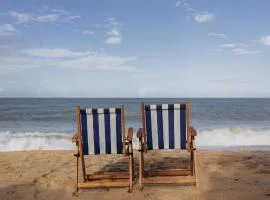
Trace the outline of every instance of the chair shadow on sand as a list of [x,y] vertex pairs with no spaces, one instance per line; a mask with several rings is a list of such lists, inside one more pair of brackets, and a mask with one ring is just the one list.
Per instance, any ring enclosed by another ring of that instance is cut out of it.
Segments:
[[[173,152],[173,156],[169,155],[165,155],[169,152],[160,152],[162,153],[155,151],[157,152],[150,152],[146,154],[145,159],[147,161],[145,164],[145,168],[147,171],[150,167],[153,170],[178,169],[176,168],[188,168],[190,159],[187,153],[181,152]],[[86,162],[86,166],[88,170],[98,174],[98,173],[107,172],[127,172],[128,170],[128,158],[125,158],[120,156],[116,156],[109,161],[106,161],[105,165],[101,166],[101,164],[98,170],[95,170],[91,164],[91,160],[90,162]],[[138,155],[137,151],[134,156],[134,165],[135,175],[134,184],[138,183],[137,182],[138,172],[139,166]]]

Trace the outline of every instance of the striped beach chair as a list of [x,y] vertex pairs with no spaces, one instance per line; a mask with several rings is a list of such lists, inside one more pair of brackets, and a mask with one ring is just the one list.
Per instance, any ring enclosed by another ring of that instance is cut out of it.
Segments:
[[[195,137],[197,134],[195,129],[190,126],[190,104],[172,104],[150,105],[145,105],[142,102],[141,107],[142,128],[138,129],[137,136],[139,139],[140,148],[139,149],[140,154],[139,175],[139,181],[140,189],[143,189],[144,184],[159,184],[182,185],[192,185],[196,184],[195,173]],[[168,149],[183,150],[188,150],[190,153],[190,164],[188,169],[151,170],[147,171],[144,170],[144,153],[151,150],[170,150]]]
[[[119,108],[110,108],[106,109],[102,108],[94,109],[93,108],[83,109],[77,108],[77,121],[78,131],[73,138],[73,142],[77,144],[77,154],[73,155],[77,157],[77,177],[76,184],[77,192],[79,188],[115,187],[128,187],[130,192],[132,191],[133,168],[133,159],[132,138],[133,132],[132,128],[129,128],[127,138],[125,135],[125,126],[124,105]],[[95,155],[99,154],[122,154],[129,157],[129,167],[128,172],[101,172],[93,174],[86,174],[84,155]],[[79,158],[81,162],[83,178],[83,182],[79,182],[78,172],[79,162]]]

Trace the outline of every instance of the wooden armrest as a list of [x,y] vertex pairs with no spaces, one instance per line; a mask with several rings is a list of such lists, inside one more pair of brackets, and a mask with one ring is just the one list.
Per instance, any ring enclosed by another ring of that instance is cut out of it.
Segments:
[[130,127],[128,130],[128,134],[127,139],[129,142],[132,142],[133,134],[133,128]]
[[79,133],[76,133],[72,138],[72,143],[77,143],[79,140]]
[[197,132],[195,128],[194,127],[190,127],[190,130],[191,136],[197,136]]
[[144,136],[144,132],[142,128],[139,128],[137,132],[137,136],[138,138],[142,138]]

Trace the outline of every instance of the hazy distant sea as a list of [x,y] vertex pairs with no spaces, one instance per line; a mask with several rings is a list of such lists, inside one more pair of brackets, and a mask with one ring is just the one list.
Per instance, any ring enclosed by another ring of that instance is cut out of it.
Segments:
[[[126,127],[132,127],[136,130],[141,127],[140,116],[140,102],[151,103],[185,103],[187,99],[154,99],[148,98],[144,99],[126,98],[99,98],[95,99],[91,98],[87,99],[81,98],[74,99],[62,98],[58,99],[40,98],[33,98],[29,99],[23,98],[2,98],[0,101],[0,151],[31,150],[44,149],[48,150],[67,149],[75,149],[70,139],[76,130],[75,111],[76,106],[85,107],[116,107],[123,103],[126,107]],[[191,104],[192,125],[200,132],[197,141],[198,147],[202,149],[210,149],[214,148],[223,149],[227,149],[232,146],[236,149],[250,148],[255,149],[270,149],[270,99],[255,99],[188,99]],[[133,145],[137,146],[137,141],[135,140]]]

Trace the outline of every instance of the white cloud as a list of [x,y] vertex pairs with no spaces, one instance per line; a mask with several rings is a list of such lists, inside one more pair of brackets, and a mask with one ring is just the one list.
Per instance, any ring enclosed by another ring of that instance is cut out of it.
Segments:
[[176,7],[181,7],[186,13],[187,14],[186,18],[188,21],[191,17],[192,18],[198,22],[203,23],[210,22],[214,21],[215,17],[214,14],[212,14],[208,12],[197,12],[197,9],[194,8],[190,6],[190,4],[185,0],[181,0],[183,1],[178,1],[173,5]]
[[16,30],[12,24],[3,24],[5,25],[0,25],[0,35],[4,36],[9,35],[15,34],[13,33],[17,31]]
[[179,7],[181,5],[182,1],[178,1],[175,3],[175,7]]
[[17,20],[17,23],[22,24],[22,23],[41,22],[65,22],[81,18],[81,16],[77,15],[70,15],[70,12],[66,10],[62,9],[49,9],[49,6],[43,6],[40,10],[39,8],[37,13],[29,12],[23,12],[11,11],[7,14],[13,18]]
[[21,51],[28,56],[23,55],[19,56],[5,56],[1,57],[0,62],[0,68],[8,69],[9,70],[14,69],[20,70],[25,68],[38,67],[49,67],[70,68],[79,69],[102,70],[107,70],[128,71],[133,72],[137,70],[137,68],[129,63],[138,59],[135,57],[124,57],[111,55],[105,54],[107,53],[88,51],[78,52],[67,49],[58,48],[56,49],[30,49]]
[[211,33],[208,33],[208,36],[211,37],[215,37],[225,39],[228,37],[224,34],[220,33],[209,32]]
[[205,23],[214,21],[214,17],[215,18],[213,14],[206,12],[202,13],[199,13],[194,16],[194,19],[199,22],[201,23]]
[[68,49],[64,49],[60,48],[50,49],[43,48],[41,49],[29,49],[22,52],[26,53],[27,55],[39,57],[55,58],[72,57],[81,57],[86,56],[92,53],[90,52],[75,52]]
[[121,38],[119,37],[109,37],[106,39],[106,43],[109,44],[120,44],[121,42]]
[[260,42],[266,45],[270,46],[270,35],[262,37],[261,36]]
[[187,9],[186,7],[186,12],[196,12],[196,9],[189,7]]
[[53,22],[57,20],[59,16],[58,14],[46,14],[48,15],[38,16],[36,17],[34,21],[41,22]]
[[133,71],[137,67],[131,66],[130,67],[129,62],[138,59],[135,57],[124,57],[105,55],[107,54],[93,52],[92,54],[83,57],[70,60],[66,60],[57,62],[57,65],[53,64],[54,65],[60,67],[67,68],[86,69],[107,70],[114,70],[129,71]]
[[254,55],[263,53],[263,51],[256,50],[254,51],[247,50],[246,48],[243,48],[243,46],[247,46],[241,43],[226,43],[228,44],[223,44],[219,45],[219,48],[223,48],[224,50],[224,48],[231,49],[231,51],[238,55]]
[[0,92],[3,92],[5,90],[2,88],[0,88]]
[[106,38],[105,43],[110,44],[120,44],[122,41],[122,35],[120,31],[120,28],[124,25],[121,23],[117,22],[115,18],[107,18],[109,19],[104,20],[108,23],[104,26],[110,29],[109,30],[107,33],[107,40]]
[[115,18],[109,18],[105,20],[107,22],[106,27],[109,27],[107,28],[112,27],[116,27],[114,28],[118,27],[118,28],[122,26],[123,26],[123,24],[119,22],[117,22]]
[[59,17],[59,15],[57,14],[52,14],[40,15],[36,15],[32,13],[22,13],[14,11],[10,11],[12,12],[9,12],[9,15],[14,18],[17,19],[18,23],[22,23],[35,22],[52,22],[56,21]]
[[75,16],[69,16],[68,19],[72,20],[76,19],[80,19],[82,17],[78,15],[73,15]]
[[224,50],[221,48],[216,48],[211,50],[214,52],[222,52]]
[[93,31],[87,30],[83,30],[81,33],[84,35],[93,35],[95,33]]
[[218,47],[225,48],[234,48],[238,46],[242,46],[243,44],[229,43],[225,44],[218,45],[220,46]]
[[69,12],[63,9],[51,9],[51,12],[56,13],[65,14],[69,14]]
[[120,44],[122,40],[122,36],[120,32],[120,31],[115,28],[112,29],[107,33],[108,37],[105,42],[109,44]]
[[106,28],[107,30],[107,36],[104,42],[108,44],[120,44],[122,41],[122,36],[121,29],[123,25],[124,24],[119,22],[114,18],[113,17],[105,19],[105,23],[99,24],[91,24],[94,26],[98,28]]
[[31,21],[33,21],[34,16],[33,18],[32,14],[28,13],[20,13],[15,11],[11,11],[10,13],[9,11],[9,15],[12,17],[17,19],[19,23],[25,23]]
[[233,48],[232,51],[239,55],[254,55],[264,53],[261,51],[257,51],[259,50],[253,51],[248,51],[247,49],[243,48]]
[[[188,3],[184,1],[178,1],[175,3],[175,7],[182,7],[184,10],[185,11],[188,13],[192,13],[196,12],[196,9],[195,9],[191,7],[190,7],[189,3]],[[191,16],[186,16],[189,17]]]

